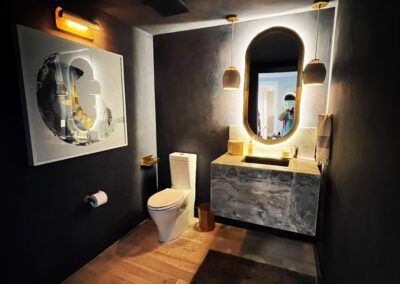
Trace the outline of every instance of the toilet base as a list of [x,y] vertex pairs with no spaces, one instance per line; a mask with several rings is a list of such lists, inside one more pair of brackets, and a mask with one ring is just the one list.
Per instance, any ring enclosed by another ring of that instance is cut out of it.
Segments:
[[174,239],[180,236],[189,226],[195,222],[194,214],[194,210],[188,210],[188,208],[183,209],[179,207],[163,211],[149,210],[150,215],[157,227],[158,233],[158,238],[160,242],[166,242]]

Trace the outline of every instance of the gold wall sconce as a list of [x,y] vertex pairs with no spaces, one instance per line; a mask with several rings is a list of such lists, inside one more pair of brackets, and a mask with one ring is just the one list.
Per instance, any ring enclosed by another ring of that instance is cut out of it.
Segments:
[[55,20],[57,28],[80,36],[89,39],[93,40],[94,36],[94,31],[98,31],[101,29],[97,23],[84,19],[81,17],[70,12],[65,11],[62,7],[57,7],[55,10]]

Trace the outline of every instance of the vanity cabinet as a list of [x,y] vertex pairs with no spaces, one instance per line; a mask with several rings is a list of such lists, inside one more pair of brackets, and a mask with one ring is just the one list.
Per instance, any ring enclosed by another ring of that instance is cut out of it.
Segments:
[[315,162],[311,161],[292,159],[287,167],[243,162],[244,157],[225,154],[211,163],[211,203],[214,215],[236,220],[311,236],[315,236],[316,230],[320,183],[320,174]]

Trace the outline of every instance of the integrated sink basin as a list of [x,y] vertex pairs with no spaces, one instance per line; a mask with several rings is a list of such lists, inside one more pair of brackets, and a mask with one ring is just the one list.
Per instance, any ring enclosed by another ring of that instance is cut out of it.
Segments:
[[290,159],[286,159],[282,158],[283,159],[266,157],[254,156],[245,156],[243,162],[252,163],[265,164],[269,165],[273,165],[287,167],[289,166]]

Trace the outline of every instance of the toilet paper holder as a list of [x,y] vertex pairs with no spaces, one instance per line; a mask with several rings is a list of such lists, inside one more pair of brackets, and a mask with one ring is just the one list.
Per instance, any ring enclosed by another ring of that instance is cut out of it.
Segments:
[[[93,201],[91,197],[91,195],[88,195],[84,196],[84,200],[83,198],[84,203],[88,203],[92,200]],[[101,191],[102,190],[97,190],[96,194],[97,193]]]
[[107,194],[103,191],[101,190],[99,190],[95,193],[90,195],[86,195],[84,198],[83,202],[89,204],[93,207],[96,208],[105,204],[108,202],[108,198]]

